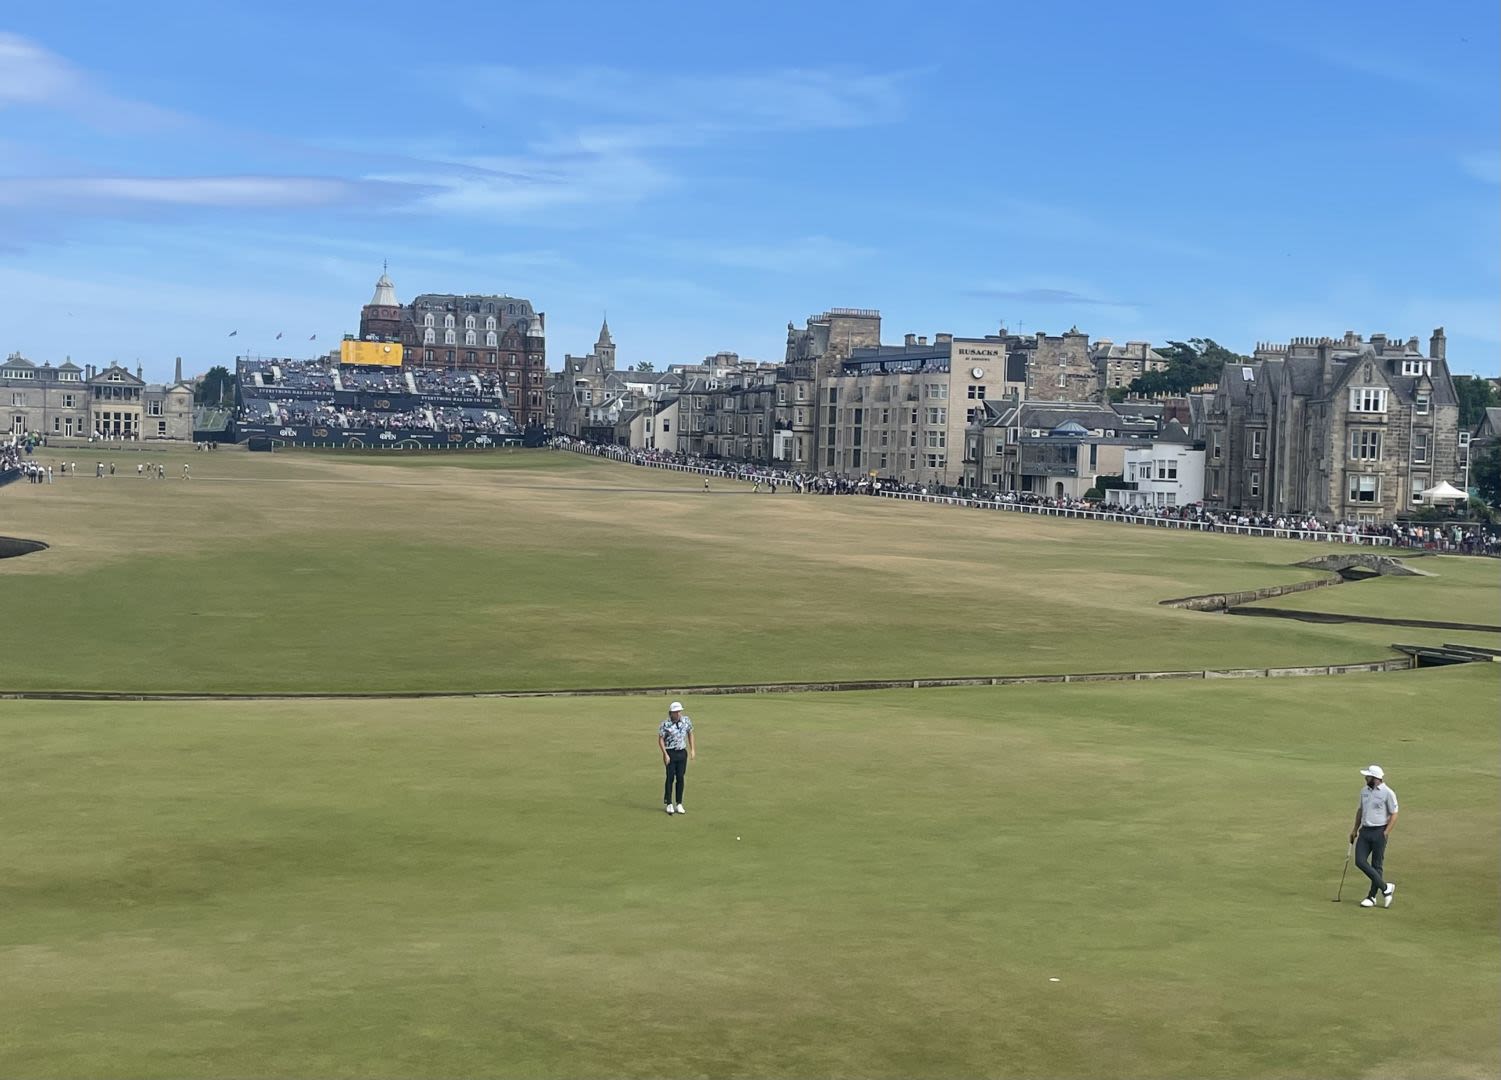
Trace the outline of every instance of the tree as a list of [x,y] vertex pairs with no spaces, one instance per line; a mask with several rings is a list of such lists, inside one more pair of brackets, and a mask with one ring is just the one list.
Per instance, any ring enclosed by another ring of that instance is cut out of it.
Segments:
[[1501,508],[1501,442],[1493,441],[1473,456],[1470,465],[1470,482],[1478,491],[1480,496],[1490,507]]
[[1232,351],[1209,338],[1192,338],[1187,341],[1168,341],[1167,346],[1157,349],[1168,361],[1166,370],[1159,372],[1147,372],[1132,381],[1127,390],[1133,395],[1150,396],[1186,393],[1201,385],[1217,383],[1224,365],[1228,363],[1248,363],[1250,358]]
[[1472,431],[1483,419],[1487,408],[1501,405],[1501,397],[1491,382],[1478,376],[1454,376],[1453,383],[1459,406],[1459,431]]
[[211,367],[200,381],[195,392],[195,402],[199,404],[216,405],[233,403],[235,396],[236,378],[223,365]]
[[655,372],[655,366],[652,361],[641,361],[634,365],[633,370],[641,372]]

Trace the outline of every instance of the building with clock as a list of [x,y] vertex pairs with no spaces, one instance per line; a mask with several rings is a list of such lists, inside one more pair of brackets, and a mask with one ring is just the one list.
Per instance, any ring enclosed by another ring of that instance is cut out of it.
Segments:
[[1023,394],[1026,384],[1026,356],[1005,333],[980,337],[961,337],[939,332],[930,343],[926,336],[907,334],[902,345],[856,347],[819,385],[817,404],[817,467],[849,475],[873,474],[910,483],[956,486],[963,482],[963,452],[967,427],[984,409],[986,402]]

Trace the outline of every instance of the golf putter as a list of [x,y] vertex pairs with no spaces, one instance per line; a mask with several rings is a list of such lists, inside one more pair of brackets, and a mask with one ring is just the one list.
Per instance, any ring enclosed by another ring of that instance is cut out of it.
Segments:
[[1331,901],[1336,903],[1341,902],[1342,890],[1346,877],[1351,858],[1353,856],[1354,844],[1352,843],[1347,851],[1336,897]]

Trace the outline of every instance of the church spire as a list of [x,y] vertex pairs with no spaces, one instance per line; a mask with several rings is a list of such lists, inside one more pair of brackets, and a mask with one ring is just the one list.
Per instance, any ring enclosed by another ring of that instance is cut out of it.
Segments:
[[602,322],[600,333],[596,345],[612,345],[613,343],[607,320],[607,314],[606,312]]

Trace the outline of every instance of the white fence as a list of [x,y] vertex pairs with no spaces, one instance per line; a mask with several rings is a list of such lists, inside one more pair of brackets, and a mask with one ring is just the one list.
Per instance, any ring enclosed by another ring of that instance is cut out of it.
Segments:
[[[1362,546],[1394,546],[1392,537],[1332,531],[1249,526],[1189,520],[1128,515],[1114,512],[1049,506],[1040,504],[883,490],[870,493],[880,497],[975,509],[1105,521],[1148,527],[1276,538]],[[725,469],[648,460],[638,462],[616,447],[564,446],[573,452],[609,458],[620,462],[696,474],[722,477],[734,475]]]
[[960,496],[940,496],[881,490],[878,495],[883,497],[979,509],[1107,521],[1149,527],[1221,533],[1368,546],[1393,546],[1392,537],[1318,530],[1309,530],[1214,523],[1201,521],[1128,515],[1113,512],[1049,506],[1038,504],[965,498]]

